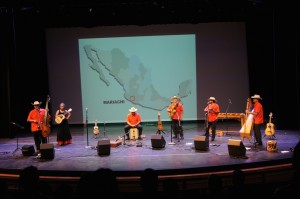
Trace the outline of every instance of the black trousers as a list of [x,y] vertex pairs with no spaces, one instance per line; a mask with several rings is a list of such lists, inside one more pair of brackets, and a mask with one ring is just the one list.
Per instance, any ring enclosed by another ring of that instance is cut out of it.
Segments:
[[45,137],[43,137],[42,132],[42,130],[37,131],[33,132],[34,136],[35,145],[37,150],[39,151],[40,149],[40,144],[43,143],[47,143],[47,138]]
[[216,132],[217,120],[213,122],[207,122],[206,130],[205,135],[207,137],[209,137],[209,130],[211,127],[212,133],[212,138],[214,141],[216,134]]
[[254,134],[256,142],[260,144],[262,144],[262,140],[261,129],[261,125],[263,124],[254,124],[253,127]]
[[183,121],[174,119],[172,119],[172,127],[171,127],[175,137],[178,137],[179,134],[181,138],[182,136],[183,138],[183,131],[182,124],[183,126]]

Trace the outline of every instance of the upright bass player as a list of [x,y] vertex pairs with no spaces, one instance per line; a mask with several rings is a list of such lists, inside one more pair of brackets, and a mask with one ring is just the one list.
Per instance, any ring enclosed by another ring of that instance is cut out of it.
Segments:
[[[40,106],[42,103],[43,102],[35,101],[32,104],[34,108],[34,109],[30,111],[26,121],[31,123],[31,132],[33,133],[36,150],[35,156],[36,154],[37,156],[40,152],[40,144],[43,143],[47,143],[47,137],[44,137],[43,132],[43,121],[45,116],[46,110],[40,107]],[[49,118],[51,117],[47,111],[47,117]]]

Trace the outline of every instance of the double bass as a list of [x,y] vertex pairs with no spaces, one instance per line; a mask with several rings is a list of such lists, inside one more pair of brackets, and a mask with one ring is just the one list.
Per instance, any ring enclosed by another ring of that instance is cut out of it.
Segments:
[[50,101],[50,97],[48,94],[46,101],[45,110],[45,114],[43,119],[42,132],[43,137],[48,137],[50,133],[50,118],[48,104]]

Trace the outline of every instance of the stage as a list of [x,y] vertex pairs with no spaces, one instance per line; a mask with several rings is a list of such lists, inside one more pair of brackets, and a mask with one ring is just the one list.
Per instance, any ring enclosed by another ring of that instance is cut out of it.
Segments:
[[[184,134],[184,140],[171,139],[170,125],[163,122],[163,131],[157,131],[157,123],[143,123],[144,128],[143,133],[144,138],[141,140],[126,140],[120,139],[123,135],[123,125],[119,124],[115,125],[111,124],[106,125],[105,130],[103,124],[98,124],[100,134],[95,139],[93,132],[93,124],[88,127],[72,125],[70,126],[73,139],[73,143],[68,145],[62,146],[57,145],[56,140],[55,126],[52,127],[49,139],[49,144],[53,146],[53,158],[47,159],[34,156],[30,156],[24,155],[22,149],[24,145],[34,145],[33,137],[28,130],[18,130],[15,138],[9,139],[1,139],[0,150],[0,156],[1,160],[0,173],[2,178],[13,176],[17,176],[21,169],[31,165],[36,166],[45,178],[51,178],[52,175],[56,178],[66,179],[70,177],[77,180],[83,172],[89,171],[93,171],[99,168],[109,168],[116,172],[119,179],[134,179],[139,176],[144,169],[148,168],[152,168],[158,171],[160,176],[167,176],[184,178],[186,176],[193,177],[214,172],[230,172],[236,168],[252,170],[256,169],[264,173],[263,168],[277,167],[281,170],[286,169],[290,170],[291,164],[292,151],[300,138],[300,131],[276,130],[274,136],[270,138],[264,135],[264,127],[262,130],[263,146],[257,146],[252,143],[253,136],[249,139],[242,140],[239,131],[241,127],[240,122],[234,120],[230,121],[220,120],[218,123],[218,135],[214,141],[209,141],[207,150],[199,150],[195,149],[195,136],[201,139],[204,137],[204,122],[187,122],[183,124]],[[245,156],[241,157],[233,156],[229,155],[229,140],[241,141],[245,148]],[[108,140],[119,144],[109,146],[109,155],[106,147],[103,152],[100,148],[103,140]],[[162,137],[160,140],[155,139],[157,145],[161,143],[161,139],[165,139],[165,145],[161,148],[154,148],[152,142],[156,137]],[[276,151],[267,151],[268,141],[276,141]]]

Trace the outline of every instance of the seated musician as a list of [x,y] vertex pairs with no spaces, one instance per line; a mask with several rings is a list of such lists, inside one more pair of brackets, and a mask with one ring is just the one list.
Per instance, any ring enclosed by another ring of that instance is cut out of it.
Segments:
[[127,115],[126,119],[126,123],[127,123],[124,128],[124,131],[126,136],[126,140],[129,140],[129,130],[132,128],[137,128],[139,134],[138,138],[139,140],[143,139],[141,138],[143,127],[141,124],[141,117],[139,113],[137,113],[137,109],[135,107],[131,107],[129,110],[130,113]]

